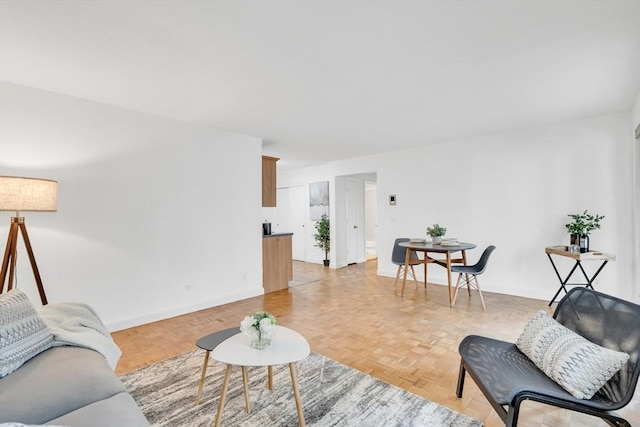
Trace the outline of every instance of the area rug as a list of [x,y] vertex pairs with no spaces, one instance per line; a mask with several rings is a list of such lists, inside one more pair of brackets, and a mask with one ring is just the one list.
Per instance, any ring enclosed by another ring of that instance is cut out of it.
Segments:
[[[312,353],[308,358],[296,363],[297,374],[307,426],[357,426],[362,427],[387,426],[481,426],[480,422],[391,385],[318,354]],[[195,350],[121,376],[123,382],[141,408],[148,420],[155,426],[210,426],[215,418],[220,394],[224,368],[223,364],[210,360],[200,405],[194,406],[204,355],[203,350]],[[251,412],[247,414],[245,410],[241,370],[238,366],[233,368],[221,425],[226,426],[288,427],[299,425],[288,366],[282,365],[273,367],[273,390],[267,390],[267,369],[261,367],[249,368],[249,387]]]

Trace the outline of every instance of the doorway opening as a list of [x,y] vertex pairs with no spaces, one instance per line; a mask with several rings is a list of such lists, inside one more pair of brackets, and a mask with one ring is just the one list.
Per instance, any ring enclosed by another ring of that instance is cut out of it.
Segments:
[[335,223],[336,229],[336,246],[337,264],[342,266],[366,262],[377,257],[376,249],[377,243],[377,173],[368,173],[348,175],[336,177],[336,219]]
[[377,259],[377,252],[376,248],[377,236],[377,182],[365,181],[364,205],[365,217],[365,230],[366,252],[366,257],[367,261]]

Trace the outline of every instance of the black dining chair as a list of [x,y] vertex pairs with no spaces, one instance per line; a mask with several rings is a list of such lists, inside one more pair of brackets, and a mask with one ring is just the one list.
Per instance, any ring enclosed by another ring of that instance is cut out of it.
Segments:
[[451,273],[459,273],[456,285],[455,293],[453,299],[452,305],[455,305],[457,295],[460,288],[466,286],[470,297],[472,287],[478,291],[481,301],[483,309],[486,308],[477,277],[485,271],[489,257],[495,249],[494,244],[486,248],[478,261],[475,265],[468,266],[462,265],[451,265]]
[[[401,274],[403,274],[404,270],[406,254],[406,248],[400,247],[398,243],[407,242],[411,240],[408,238],[397,238],[395,240],[392,255],[392,263],[398,266],[396,275],[394,283],[394,288],[399,280]],[[423,262],[414,251],[411,251],[410,260],[408,267],[411,269],[406,272],[413,277],[417,287],[417,281],[414,269],[414,265],[422,264]]]

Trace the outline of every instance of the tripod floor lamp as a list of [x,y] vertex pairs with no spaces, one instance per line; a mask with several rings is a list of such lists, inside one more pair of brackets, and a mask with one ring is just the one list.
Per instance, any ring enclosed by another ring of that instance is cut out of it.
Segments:
[[4,293],[5,283],[7,283],[7,292],[13,288],[16,269],[16,262],[18,235],[21,232],[43,306],[47,304],[47,299],[26,228],[24,217],[20,217],[20,212],[28,211],[37,212],[55,212],[57,208],[57,181],[33,178],[6,176],[0,176],[0,211],[15,211],[16,215],[11,220],[6,247],[0,271],[0,293]]

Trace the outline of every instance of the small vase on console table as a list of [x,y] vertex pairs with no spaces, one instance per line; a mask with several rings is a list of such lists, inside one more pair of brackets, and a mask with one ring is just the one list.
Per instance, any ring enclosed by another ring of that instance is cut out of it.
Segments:
[[579,242],[580,248],[580,252],[583,253],[589,252],[589,236],[585,234],[584,234],[580,236]]

